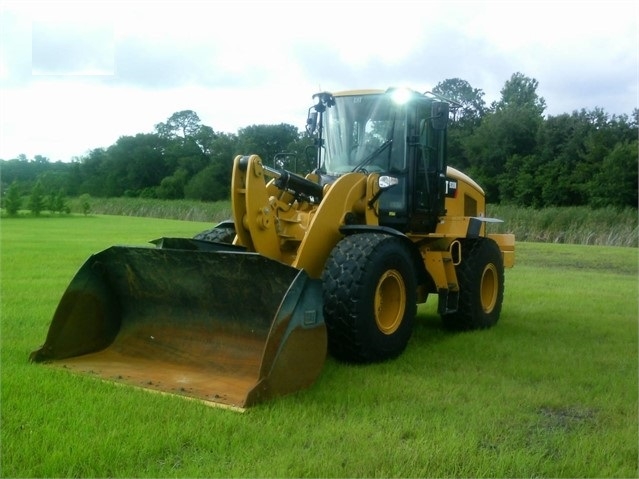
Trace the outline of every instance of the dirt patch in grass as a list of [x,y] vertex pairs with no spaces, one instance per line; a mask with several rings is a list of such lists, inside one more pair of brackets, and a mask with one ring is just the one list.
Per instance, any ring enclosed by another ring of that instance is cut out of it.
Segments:
[[574,407],[553,407],[545,406],[538,409],[538,413],[541,427],[550,430],[569,430],[573,429],[577,426],[584,425],[596,421],[596,413],[593,409]]

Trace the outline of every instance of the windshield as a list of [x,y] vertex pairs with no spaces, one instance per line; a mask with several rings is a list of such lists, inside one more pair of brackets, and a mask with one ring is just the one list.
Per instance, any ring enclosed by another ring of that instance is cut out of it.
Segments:
[[330,175],[338,175],[352,171],[379,172],[399,172],[405,169],[405,160],[404,156],[406,136],[405,131],[405,108],[392,102],[389,95],[382,94],[376,95],[339,96],[335,97],[335,105],[327,109],[324,116],[324,154],[323,170]]

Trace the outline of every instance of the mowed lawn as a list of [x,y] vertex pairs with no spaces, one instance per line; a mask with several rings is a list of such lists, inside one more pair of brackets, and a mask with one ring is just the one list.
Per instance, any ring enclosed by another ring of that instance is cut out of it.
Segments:
[[309,389],[238,413],[175,397],[148,393],[28,362],[29,353],[43,343],[55,307],[71,278],[89,255],[115,244],[139,245],[161,236],[190,236],[211,226],[205,223],[112,216],[75,216],[59,218],[3,218],[0,223],[1,324],[1,477],[637,477],[638,441],[638,260],[637,249],[531,243],[517,243],[517,265],[506,273],[506,291],[501,320],[492,330],[455,334],[441,329],[434,297],[420,307],[414,333],[405,354],[393,361],[369,366],[344,365],[328,357],[319,380]]

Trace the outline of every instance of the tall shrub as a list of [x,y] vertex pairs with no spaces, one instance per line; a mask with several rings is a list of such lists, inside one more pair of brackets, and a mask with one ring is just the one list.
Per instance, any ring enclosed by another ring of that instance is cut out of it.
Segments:
[[22,204],[22,200],[18,186],[16,181],[13,181],[7,190],[4,198],[4,207],[8,215],[12,216],[16,216]]
[[28,207],[33,215],[38,216],[45,208],[45,198],[42,185],[40,181],[37,181],[32,190],[29,198]]

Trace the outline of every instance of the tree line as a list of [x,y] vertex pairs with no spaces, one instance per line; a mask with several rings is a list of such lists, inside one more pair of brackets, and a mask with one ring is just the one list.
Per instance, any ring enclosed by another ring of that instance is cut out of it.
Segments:
[[[432,92],[454,101],[448,137],[449,147],[449,164],[467,173],[485,189],[488,202],[539,208],[550,206],[637,207],[638,175],[638,135],[639,111],[636,107],[631,115],[610,115],[600,108],[544,117],[546,102],[538,93],[538,82],[518,72],[505,82],[499,100],[487,106],[483,90],[474,88],[465,80],[454,78],[439,82]],[[248,126],[233,133],[215,132],[211,126],[203,125],[195,111],[186,110],[174,113],[167,120],[156,125],[153,132],[121,137],[108,148],[97,148],[70,162],[51,162],[40,154],[29,160],[24,155],[8,160],[0,160],[2,197],[5,204],[9,186],[13,184],[12,196],[27,195],[37,186],[43,197],[89,195],[95,197],[135,197],[215,201],[229,198],[232,161],[237,154],[258,153],[267,164],[304,174],[314,168],[314,156],[306,154],[312,148],[313,139],[290,124]]]

